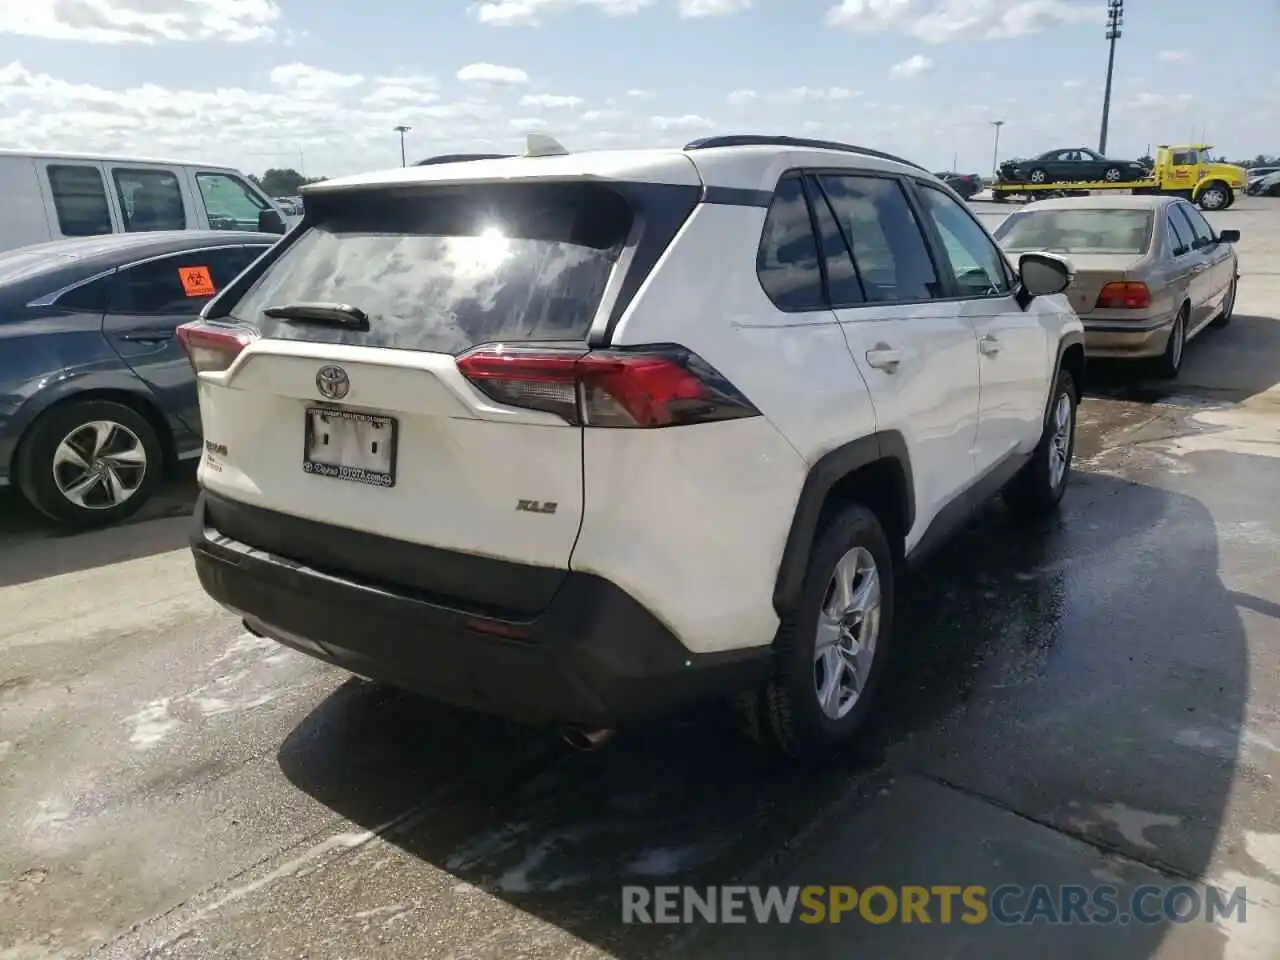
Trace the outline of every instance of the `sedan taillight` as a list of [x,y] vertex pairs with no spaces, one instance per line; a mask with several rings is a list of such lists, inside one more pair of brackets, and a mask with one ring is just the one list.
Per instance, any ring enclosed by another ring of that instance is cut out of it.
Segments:
[[1099,294],[1096,304],[1096,309],[1144,309],[1149,307],[1151,303],[1150,291],[1146,284],[1141,282],[1112,282],[1105,285]]

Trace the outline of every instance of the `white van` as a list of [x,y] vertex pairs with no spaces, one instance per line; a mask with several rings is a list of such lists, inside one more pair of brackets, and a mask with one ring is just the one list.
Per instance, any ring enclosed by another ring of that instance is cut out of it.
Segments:
[[0,149],[0,207],[6,214],[0,220],[0,251],[61,238],[160,230],[203,229],[243,230],[284,234],[287,218],[268,197],[236,169],[215,165],[66,153],[37,153]]

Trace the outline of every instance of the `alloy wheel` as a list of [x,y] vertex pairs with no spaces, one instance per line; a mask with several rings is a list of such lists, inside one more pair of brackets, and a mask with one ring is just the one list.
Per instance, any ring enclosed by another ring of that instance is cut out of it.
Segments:
[[881,602],[880,575],[873,554],[860,545],[849,550],[836,564],[827,588],[825,600],[819,615],[814,654],[814,690],[821,710],[829,719],[838,720],[848,715],[857,703],[866,687],[875,657],[880,624]]
[[66,435],[55,449],[52,467],[53,479],[60,494],[77,507],[89,510],[107,510],[120,506],[136,493],[145,479],[148,465],[146,450],[139,436],[127,427],[111,421],[98,420],[82,424]]
[[1049,449],[1049,469],[1051,486],[1055,490],[1062,484],[1068,469],[1071,451],[1073,410],[1071,396],[1064,391],[1058,398],[1054,406],[1051,423],[1052,427]]

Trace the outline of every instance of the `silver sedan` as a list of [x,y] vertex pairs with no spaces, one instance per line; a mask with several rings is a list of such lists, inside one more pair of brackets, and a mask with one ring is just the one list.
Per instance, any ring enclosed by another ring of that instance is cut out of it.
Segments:
[[1086,329],[1086,352],[1094,357],[1154,360],[1162,376],[1175,377],[1181,368],[1185,344],[1208,325],[1224,326],[1230,321],[1236,297],[1239,264],[1233,245],[1239,238],[1239,230],[1216,231],[1192,204],[1175,196],[1079,196],[1039,201],[1007,217],[995,231],[996,238],[1012,257],[1029,251],[1065,255],[1077,272],[1066,293]]

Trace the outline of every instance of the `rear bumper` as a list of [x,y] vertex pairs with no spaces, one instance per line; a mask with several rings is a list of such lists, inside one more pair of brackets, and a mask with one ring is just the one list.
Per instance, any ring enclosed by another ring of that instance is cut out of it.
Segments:
[[[614,583],[592,575],[570,572],[542,612],[515,620],[453,607],[399,588],[346,578],[338,570],[321,571],[223,535],[208,525],[207,492],[197,501],[192,546],[197,573],[206,593],[244,619],[249,629],[330,664],[455,705],[532,722],[556,722],[608,727],[637,718],[670,712],[711,697],[728,694],[762,682],[772,667],[770,648],[694,655],[652,614]],[[546,570],[505,563],[507,577],[545,577]],[[321,535],[326,525],[312,524]]]
[[1094,358],[1135,359],[1160,356],[1165,351],[1173,324],[1173,318],[1124,322],[1092,320],[1083,316],[1082,321],[1085,328],[1085,347],[1087,355]]

